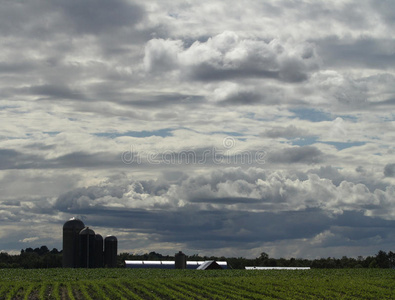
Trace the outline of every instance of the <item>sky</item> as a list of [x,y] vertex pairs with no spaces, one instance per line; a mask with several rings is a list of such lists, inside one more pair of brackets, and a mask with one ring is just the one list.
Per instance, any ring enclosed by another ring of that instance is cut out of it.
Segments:
[[154,251],[172,255],[181,250],[188,255],[196,254],[255,258],[265,251],[270,257],[309,258],[375,255],[379,250],[395,251],[395,109],[395,2],[391,0],[342,0],[328,1],[294,0],[259,1],[247,0],[211,1],[55,0],[0,0],[0,250],[15,254],[28,247],[62,248],[62,226],[70,217],[77,217],[101,235],[115,235],[118,239],[118,252],[143,253]]

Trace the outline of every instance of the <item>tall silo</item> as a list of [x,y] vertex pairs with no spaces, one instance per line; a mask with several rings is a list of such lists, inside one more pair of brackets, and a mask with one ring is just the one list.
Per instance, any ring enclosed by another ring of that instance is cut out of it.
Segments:
[[180,251],[179,252],[175,254],[175,269],[186,269],[187,262],[187,258],[185,254]]
[[79,233],[85,226],[83,222],[78,219],[73,217],[63,225],[63,253],[62,264],[64,268],[75,268],[79,267],[80,261],[79,253],[80,249],[79,244]]
[[94,268],[95,266],[94,262],[95,256],[95,232],[91,229],[89,227],[85,227],[85,228],[81,230],[79,234],[80,248],[80,267],[83,268]]
[[117,238],[114,236],[107,236],[104,240],[104,261],[105,267],[110,268],[116,268],[117,266]]
[[98,268],[102,268],[104,265],[104,261],[103,242],[103,238],[100,234],[96,234],[95,237],[95,267]]

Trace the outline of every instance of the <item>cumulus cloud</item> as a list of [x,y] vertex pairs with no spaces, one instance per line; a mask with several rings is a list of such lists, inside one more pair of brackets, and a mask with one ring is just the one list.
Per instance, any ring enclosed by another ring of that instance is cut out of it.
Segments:
[[156,39],[149,42],[146,47],[144,63],[148,71],[158,71],[171,70],[176,67],[189,78],[201,81],[209,81],[226,80],[249,77],[255,78],[269,78],[289,82],[298,82],[306,80],[310,72],[319,66],[313,46],[308,44],[298,45],[294,48],[290,45],[282,45],[280,41],[275,39],[268,42],[262,40],[239,37],[235,32],[226,31],[203,42],[197,41],[185,49],[181,40],[170,40]]
[[[350,240],[357,242],[379,235],[385,238],[394,222],[368,216],[380,213],[380,202],[383,203],[385,191],[371,193],[364,185],[343,180],[339,186],[331,181],[314,174],[300,180],[296,173],[270,172],[260,169],[252,168],[244,171],[239,168],[230,168],[219,171],[208,172],[204,175],[181,177],[177,183],[168,183],[165,178],[157,181],[128,181],[125,177],[121,184],[110,182],[100,185],[75,190],[58,197],[55,208],[65,212],[85,214],[95,226],[104,226],[110,221],[114,226],[128,230],[143,232],[161,242],[183,244],[188,248],[210,249],[221,247],[233,247],[240,243],[254,247],[266,243],[283,240],[310,239],[314,246],[346,246]],[[154,208],[147,211],[143,208]],[[374,227],[381,228],[378,232]]]
[[182,47],[182,41],[175,41],[159,39],[153,39],[148,42],[145,48],[144,67],[147,72],[156,71],[166,71],[171,70],[177,68],[178,60],[178,52],[180,52]]
[[226,82],[214,90],[214,92],[211,98],[219,104],[217,105],[240,105],[257,104],[265,99],[265,96],[253,87],[241,86],[235,83]]
[[191,210],[224,209],[238,211],[262,210],[275,212],[280,210],[287,211],[293,211],[304,209],[319,208],[334,213],[354,209],[366,210],[378,208],[381,200],[378,196],[379,190],[372,192],[364,184],[347,181],[344,176],[340,183],[336,185],[339,175],[335,177],[335,182],[327,178],[312,173],[306,177],[300,177],[297,173],[270,172],[261,169],[251,168],[244,171],[239,168],[230,168],[225,170],[209,172],[204,175],[182,177],[175,183],[170,183],[165,179],[154,181],[132,181],[122,180],[122,184],[108,182],[102,185],[78,189],[64,194],[57,199],[55,207],[62,211],[92,208],[103,209],[112,207],[137,209],[147,207],[164,208],[174,210],[182,209]]

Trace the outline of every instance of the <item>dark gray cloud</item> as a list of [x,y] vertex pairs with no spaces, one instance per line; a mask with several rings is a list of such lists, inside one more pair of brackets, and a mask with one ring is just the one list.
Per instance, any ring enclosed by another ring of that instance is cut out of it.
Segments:
[[259,94],[259,93],[252,91],[239,91],[237,92],[232,94],[228,96],[223,100],[218,103],[220,105],[250,105],[257,104],[263,101],[264,100],[264,96]]
[[[160,108],[173,107],[178,106],[176,107],[184,106],[190,108],[197,107],[205,103],[207,103],[207,99],[204,97],[196,95],[192,95],[182,94],[174,93],[176,94],[168,94],[152,95],[148,97],[145,95],[136,95],[130,94],[119,97],[120,98],[120,103],[124,105],[145,108],[155,107]],[[121,98],[126,98],[124,100]]]
[[54,145],[47,145],[43,143],[31,143],[33,144],[25,145],[24,148],[29,149],[35,149],[43,151],[55,149],[57,147]]
[[[274,71],[261,69],[255,69],[254,67],[242,69],[222,69],[219,67],[204,63],[200,65],[186,70],[187,76],[194,80],[207,81],[207,82],[214,81],[218,81],[229,80],[248,77],[255,78],[263,78],[280,79],[280,75],[279,71]],[[290,76],[289,80],[292,80],[292,76]],[[297,76],[296,80],[301,77]]]
[[324,161],[324,154],[317,148],[313,146],[303,146],[301,147],[295,147],[283,149],[279,151],[275,152],[268,153],[267,161],[270,163],[305,163],[310,164],[319,163]]
[[52,100],[57,99],[77,99],[81,100],[85,99],[85,97],[82,92],[74,90],[66,86],[57,85],[51,84],[47,84],[45,85],[33,86],[27,89],[32,94],[46,96],[51,97],[48,99]]
[[97,34],[103,32],[110,32],[121,27],[129,27],[134,25],[142,19],[144,15],[143,9],[139,6],[129,1],[119,0],[109,2],[104,0],[95,1],[97,0],[79,1],[68,1],[58,0],[53,2],[53,8],[59,10],[63,13],[64,21],[67,25],[74,28],[76,34],[82,34],[86,33],[91,34]]
[[120,155],[115,155],[111,153],[107,153],[103,152],[99,153],[75,152],[50,159],[37,155],[20,152],[12,149],[0,149],[0,169],[4,170],[15,169],[47,169],[70,168],[87,168],[120,167],[127,167],[122,161]]
[[384,169],[384,175],[387,177],[395,177],[395,164],[387,164]]
[[225,210],[202,211],[180,210],[175,212],[130,210],[110,210],[98,209],[86,210],[82,209],[78,212],[86,215],[89,222],[96,226],[103,226],[110,221],[117,228],[129,228],[154,235],[162,242],[168,242],[185,243],[188,247],[209,249],[213,248],[234,246],[240,243],[255,243],[259,244],[263,242],[299,238],[309,238],[329,228],[333,221],[321,211],[310,211],[271,213],[238,212]]
[[138,5],[130,1],[116,0],[110,3],[104,0],[94,1],[89,0],[81,2],[77,1],[69,1],[59,0],[48,2],[40,0],[34,0],[27,2],[18,2],[6,1],[2,3],[2,11],[0,15],[1,32],[5,34],[19,34],[24,33],[35,34],[31,37],[44,37],[52,34],[54,28],[62,32],[67,32],[73,28],[73,34],[97,34],[110,32],[116,29],[132,26],[141,21],[145,14],[144,10]]
[[326,231],[330,231],[336,237],[321,242],[327,247],[355,245],[361,243],[365,240],[379,236],[384,239],[390,237],[394,222],[365,216],[359,212],[345,211],[342,215],[329,216],[323,211],[318,209],[298,211],[287,211],[278,213],[264,212],[252,212],[224,210],[198,210],[180,209],[174,212],[168,211],[125,210],[93,208],[89,209],[70,210],[69,213],[77,212],[85,216],[86,220],[93,226],[103,227],[110,223],[116,228],[130,229],[147,235],[157,242],[182,244],[188,249],[214,249],[232,247],[239,247],[244,248],[257,247],[263,243],[302,239],[310,239]]
[[326,65],[339,66],[345,65],[354,67],[377,68],[395,67],[395,55],[392,50],[395,46],[395,41],[391,39],[378,39],[370,37],[355,39],[340,39],[336,36],[332,36],[324,39],[315,41],[318,47],[318,52],[322,57]]
[[39,157],[38,157],[34,155],[24,154],[18,151],[11,149],[0,149],[0,169],[4,170],[9,169],[22,169],[33,168],[36,166],[38,166],[37,162],[39,161]]
[[241,204],[250,203],[259,203],[263,201],[260,199],[249,198],[243,197],[227,197],[225,198],[194,198],[189,200],[193,203],[201,203],[220,204],[238,204],[243,203]]
[[7,74],[18,73],[30,71],[34,69],[37,65],[33,63],[28,61],[23,62],[17,61],[19,62],[13,61],[11,62],[0,62],[0,73]]

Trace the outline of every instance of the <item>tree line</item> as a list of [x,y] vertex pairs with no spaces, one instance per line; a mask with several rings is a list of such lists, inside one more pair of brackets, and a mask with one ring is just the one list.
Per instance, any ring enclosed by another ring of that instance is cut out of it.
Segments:
[[339,268],[395,268],[395,254],[391,251],[387,252],[380,250],[376,255],[372,256],[352,258],[345,256],[341,258],[336,258],[330,257],[326,258],[312,259],[292,258],[288,259],[282,258],[270,258],[269,255],[263,252],[259,257],[254,259],[236,258],[230,258],[226,259],[228,263],[232,268],[239,269],[245,268],[247,266],[283,267],[301,267],[341,269]]
[[[253,259],[249,259],[241,257],[232,257],[200,256],[196,254],[188,256],[187,260],[198,260],[203,261],[208,260],[227,261],[229,268],[238,269],[243,269],[247,266],[289,267],[333,268],[395,268],[395,253],[391,251],[387,252],[380,250],[376,255],[372,256],[352,258],[345,256],[341,258],[323,258],[315,259],[289,258],[270,258],[267,253],[262,252],[259,257]],[[62,251],[58,251],[55,247],[50,251],[46,245],[35,249],[31,248],[22,249],[19,255],[11,255],[5,252],[0,252],[0,268],[23,268],[27,269],[40,268],[62,268]],[[124,267],[124,260],[175,260],[174,256],[168,255],[164,255],[154,252],[140,254],[120,253],[117,257],[117,263],[118,267]]]
[[0,268],[23,268],[27,269],[42,268],[57,268],[62,267],[62,251],[58,251],[55,247],[50,251],[47,246],[43,246],[34,249],[30,248],[22,249],[19,255],[11,255],[5,252],[0,252]]

